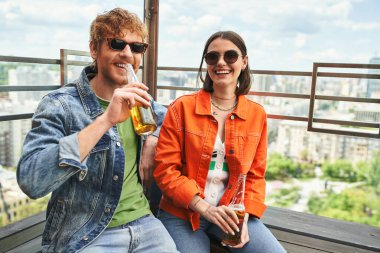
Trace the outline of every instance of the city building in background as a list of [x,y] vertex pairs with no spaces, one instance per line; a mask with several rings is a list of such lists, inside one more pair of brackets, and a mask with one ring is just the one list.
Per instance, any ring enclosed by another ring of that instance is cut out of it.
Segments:
[[[370,98],[380,97],[380,80],[378,79],[369,79],[367,83],[367,97]],[[374,57],[368,62],[371,64],[380,64],[380,57]],[[380,70],[378,69],[371,69],[367,72],[370,74],[380,74]]]

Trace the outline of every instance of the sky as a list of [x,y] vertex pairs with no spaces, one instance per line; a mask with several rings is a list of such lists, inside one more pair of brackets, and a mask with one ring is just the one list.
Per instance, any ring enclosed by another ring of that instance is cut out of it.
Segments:
[[[160,0],[158,65],[173,67],[198,67],[205,42],[212,33],[221,30],[232,30],[240,34],[246,42],[251,70],[279,70],[312,71],[313,62],[358,63],[368,63],[371,57],[380,57],[380,0],[232,0]],[[116,7],[126,8],[143,18],[144,0],[117,0],[113,1],[83,0],[79,1],[69,0],[60,1],[54,0],[0,0],[0,55],[59,59],[60,48],[88,51],[89,29],[90,23],[98,14]]]

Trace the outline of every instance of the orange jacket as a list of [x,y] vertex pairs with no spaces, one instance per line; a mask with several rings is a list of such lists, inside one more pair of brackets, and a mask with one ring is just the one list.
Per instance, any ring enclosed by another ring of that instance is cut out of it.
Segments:
[[[193,197],[198,193],[203,199],[205,185],[218,128],[218,124],[211,113],[210,94],[202,89],[193,94],[183,96],[175,100],[169,107],[161,129],[156,150],[156,167],[154,173],[155,180],[163,193],[160,203],[160,208],[173,215],[190,221],[194,230],[199,229],[200,215],[190,209],[189,205]],[[239,173],[247,174],[245,197],[245,207],[247,212],[260,218],[266,209],[264,202],[266,185],[265,178],[267,143],[267,125],[266,114],[262,106],[249,100],[244,96],[239,96],[237,107],[227,118],[225,124],[225,141],[226,157],[230,174],[226,191],[220,201],[219,205],[228,205],[232,198],[236,185]]]

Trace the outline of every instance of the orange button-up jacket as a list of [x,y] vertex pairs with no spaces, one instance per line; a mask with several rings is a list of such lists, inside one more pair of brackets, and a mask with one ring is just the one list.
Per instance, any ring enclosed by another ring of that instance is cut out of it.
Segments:
[[[193,230],[199,229],[200,215],[190,209],[189,205],[193,197],[198,194],[203,197],[208,172],[218,128],[218,124],[211,113],[210,94],[202,89],[193,94],[183,96],[175,100],[169,107],[161,129],[156,150],[156,167],[154,173],[155,179],[163,194],[160,204],[160,208],[180,218],[191,221]],[[232,198],[240,172],[246,174],[245,203],[246,212],[260,218],[266,209],[264,202],[266,185],[265,180],[267,141],[267,125],[266,114],[262,106],[249,100],[244,96],[239,96],[237,107],[227,118],[225,124],[225,143],[226,157],[230,174],[226,190],[218,205],[228,205]]]

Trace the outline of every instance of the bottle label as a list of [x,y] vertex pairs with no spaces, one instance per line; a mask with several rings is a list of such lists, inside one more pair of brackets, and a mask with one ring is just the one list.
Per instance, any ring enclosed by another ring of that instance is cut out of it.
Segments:
[[139,106],[138,108],[141,118],[142,124],[147,125],[156,125],[154,118],[153,112],[152,112],[151,108],[144,108],[143,106]]

